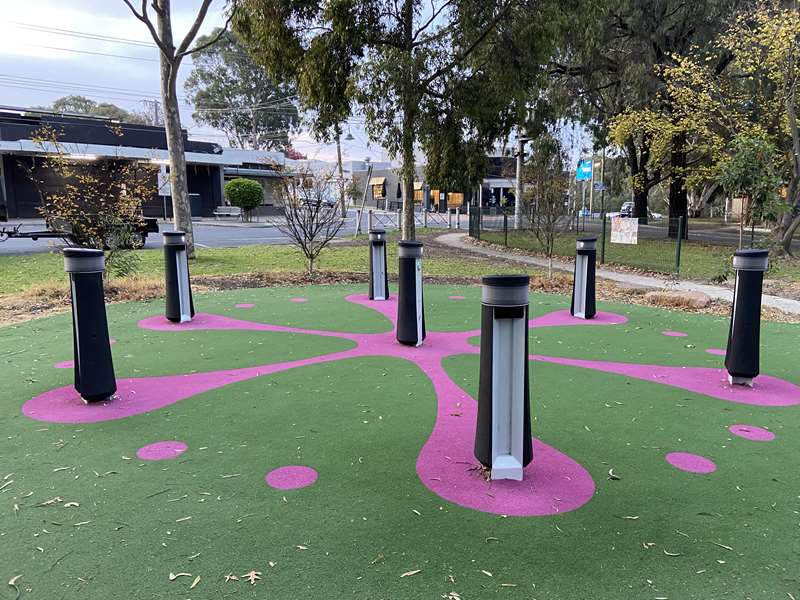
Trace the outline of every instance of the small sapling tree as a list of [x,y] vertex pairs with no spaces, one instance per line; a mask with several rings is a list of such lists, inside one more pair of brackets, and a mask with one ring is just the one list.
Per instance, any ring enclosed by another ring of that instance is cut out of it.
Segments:
[[310,278],[314,277],[315,265],[321,252],[339,232],[344,224],[344,220],[336,208],[336,202],[340,198],[342,181],[331,173],[313,174],[308,171],[302,171],[292,175],[283,176],[280,192],[285,212],[285,223],[279,226],[279,230],[290,239],[293,245],[300,249],[305,258],[307,272]]

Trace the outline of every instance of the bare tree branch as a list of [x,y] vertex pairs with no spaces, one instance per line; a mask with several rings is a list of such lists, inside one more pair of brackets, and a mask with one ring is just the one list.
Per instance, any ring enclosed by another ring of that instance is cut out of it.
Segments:
[[[171,49],[166,46],[159,36],[147,12],[147,0],[142,0],[141,5],[141,13],[135,9],[130,0],[123,0],[135,17],[147,26],[152,38],[161,51],[167,59],[171,58]],[[154,11],[156,8],[154,3],[154,5]]]

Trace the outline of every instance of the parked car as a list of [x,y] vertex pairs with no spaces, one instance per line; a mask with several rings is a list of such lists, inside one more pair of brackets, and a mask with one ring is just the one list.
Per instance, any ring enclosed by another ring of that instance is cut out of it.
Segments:
[[631,201],[627,201],[622,204],[620,211],[619,216],[629,218],[633,216],[634,207],[634,203]]

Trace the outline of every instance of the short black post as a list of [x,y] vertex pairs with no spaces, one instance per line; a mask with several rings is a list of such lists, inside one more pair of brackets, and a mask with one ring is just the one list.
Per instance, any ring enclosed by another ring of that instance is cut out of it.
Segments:
[[680,215],[678,226],[678,235],[676,241],[675,269],[675,275],[678,276],[680,272],[680,266],[682,246],[682,241],[684,236],[685,226],[685,217]]
[[398,312],[396,338],[401,344],[416,346],[420,346],[426,337],[424,313],[423,294],[422,261],[423,246],[422,242],[402,240],[398,244],[398,257],[399,261],[398,278]]
[[482,278],[480,365],[478,408],[474,454],[483,465],[491,470],[491,479],[522,480],[524,467],[533,459],[530,414],[528,344],[528,331],[529,277],[525,275],[496,275]]
[[508,216],[505,212],[503,215],[504,243],[504,244],[507,248],[508,244]]
[[386,234],[385,229],[371,229],[369,232],[370,256],[369,271],[369,300],[388,300],[389,296],[387,269]]
[[109,338],[103,286],[104,255],[101,250],[81,248],[67,248],[63,250],[65,272],[69,273],[72,305],[74,361],[74,387],[86,403],[108,400],[117,390]]
[[725,365],[729,375],[729,382],[733,385],[743,385],[752,387],[754,378],[759,374],[760,324],[763,276],[768,267],[768,250],[749,249],[736,251],[733,260],[733,266],[736,271],[736,277],[728,341],[725,359]]
[[164,231],[163,240],[165,267],[166,301],[165,316],[169,321],[181,323],[191,321],[195,314],[190,282],[185,231]]
[[596,238],[592,237],[580,238],[576,241],[576,253],[572,299],[570,311],[571,315],[577,318],[592,319],[596,313],[595,286],[596,262]]

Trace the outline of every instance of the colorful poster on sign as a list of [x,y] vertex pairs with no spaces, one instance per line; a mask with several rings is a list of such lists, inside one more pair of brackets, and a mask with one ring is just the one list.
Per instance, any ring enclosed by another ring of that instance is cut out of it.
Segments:
[[586,160],[581,160],[578,165],[576,172],[576,181],[592,181],[592,174],[593,162],[590,158]]
[[612,217],[611,238],[611,243],[628,244],[638,244],[638,219],[634,218]]

